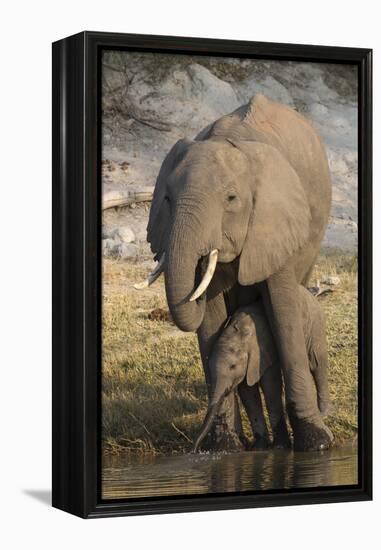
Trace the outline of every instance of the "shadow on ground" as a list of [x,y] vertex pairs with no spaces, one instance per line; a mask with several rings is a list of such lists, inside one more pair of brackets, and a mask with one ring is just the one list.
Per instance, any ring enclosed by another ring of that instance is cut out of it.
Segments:
[[29,496],[40,502],[45,505],[50,506],[51,506],[51,502],[52,498],[51,491],[50,489],[24,489],[23,492],[24,494]]

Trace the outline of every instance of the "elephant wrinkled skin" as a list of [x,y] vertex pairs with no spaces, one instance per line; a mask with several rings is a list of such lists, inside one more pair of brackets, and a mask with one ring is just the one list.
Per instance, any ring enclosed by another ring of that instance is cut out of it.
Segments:
[[[211,384],[208,360],[211,349],[227,319],[238,307],[251,304],[261,295],[282,363],[288,412],[297,448],[310,448],[310,440],[316,441],[316,449],[326,440],[327,431],[315,400],[310,399],[314,391],[303,332],[302,310],[296,297],[299,283],[305,285],[312,269],[327,225],[331,202],[331,185],[325,149],[312,125],[303,117],[290,108],[273,102],[258,94],[250,102],[206,128],[193,141],[181,140],[174,145],[163,162],[156,184],[146,236],[156,259],[160,260],[165,252],[164,268],[166,293],[172,317],[179,328],[185,331],[197,331],[200,350],[208,388]],[[237,401],[233,394],[224,400],[214,425],[215,447],[241,448],[241,429]],[[218,250],[218,262],[208,290],[195,300],[189,300],[202,279],[210,252]]]
[[[216,342],[210,357],[211,387],[208,411],[201,430],[194,447],[195,453],[211,427],[220,405],[227,394],[238,390],[246,405],[246,411],[251,424],[255,448],[266,448],[271,444],[263,410],[262,401],[259,390],[260,385],[264,396],[271,426],[274,448],[288,448],[290,443],[282,397],[282,378],[279,358],[271,331],[260,299],[252,305],[241,308],[234,314]],[[326,342],[324,315],[316,299],[303,287],[299,285],[299,298],[303,313],[303,326],[311,373],[315,381],[316,391],[310,398],[317,400],[318,408],[323,415],[327,414],[329,406],[328,380],[327,376],[328,358]],[[333,436],[327,438],[325,446],[321,442],[321,449],[328,448],[332,442]]]

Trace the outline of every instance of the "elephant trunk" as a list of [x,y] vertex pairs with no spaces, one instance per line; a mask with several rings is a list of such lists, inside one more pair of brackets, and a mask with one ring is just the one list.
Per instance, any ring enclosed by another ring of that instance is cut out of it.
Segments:
[[206,415],[200,432],[193,446],[192,453],[197,453],[199,447],[202,442],[210,430],[213,424],[215,418],[220,408],[221,400],[213,403],[208,407],[208,411]]
[[210,430],[217,415],[219,413],[224,400],[235,387],[230,381],[219,378],[215,371],[213,369],[211,384],[211,396],[209,402],[208,410],[206,415],[200,432],[194,444],[192,452],[196,453],[200,445]]
[[203,232],[207,226],[207,221],[201,223],[200,218],[192,214],[190,207],[184,208],[178,206],[169,241],[168,252],[165,274],[166,295],[170,311],[175,324],[182,330],[188,332],[194,332],[199,328],[204,318],[206,302],[205,288],[202,295],[195,295],[195,290],[199,285],[201,277],[200,259],[213,252],[214,270],[217,262],[216,246],[210,246],[212,239],[206,238]]

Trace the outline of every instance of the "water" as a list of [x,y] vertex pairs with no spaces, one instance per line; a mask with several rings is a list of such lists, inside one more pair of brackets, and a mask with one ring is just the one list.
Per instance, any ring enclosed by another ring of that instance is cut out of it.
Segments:
[[121,499],[141,497],[233,492],[238,491],[320,487],[357,484],[357,450],[353,445],[334,448],[326,452],[295,453],[291,451],[276,450],[221,454],[180,455],[163,457],[147,456],[132,459],[130,455],[111,457],[104,458],[103,471],[102,496],[106,499]]

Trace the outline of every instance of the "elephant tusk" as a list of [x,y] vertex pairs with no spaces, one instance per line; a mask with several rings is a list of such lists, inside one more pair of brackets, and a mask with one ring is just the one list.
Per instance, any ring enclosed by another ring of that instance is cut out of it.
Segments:
[[158,263],[158,264],[155,268],[148,276],[145,280],[139,283],[137,283],[133,285],[136,290],[141,290],[148,287],[149,286],[159,278],[164,269],[165,256],[165,252],[164,252]]
[[206,271],[201,282],[190,298],[189,300],[190,302],[194,301],[198,298],[205,292],[209,285],[211,281],[215,271],[217,263],[218,257],[218,249],[214,249],[210,252],[209,257],[208,266]]

